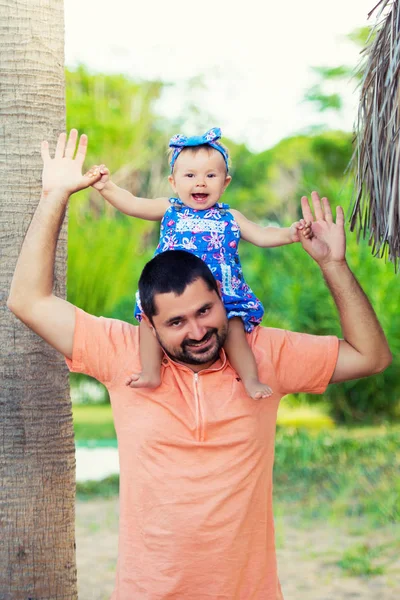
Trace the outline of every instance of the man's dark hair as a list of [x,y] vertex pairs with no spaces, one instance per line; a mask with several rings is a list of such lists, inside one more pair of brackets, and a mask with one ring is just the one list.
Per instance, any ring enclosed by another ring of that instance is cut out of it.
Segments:
[[156,294],[168,293],[172,292],[179,296],[182,294],[188,285],[199,279],[203,279],[209,290],[214,290],[219,296],[219,291],[217,283],[212,273],[207,265],[199,258],[193,254],[185,251],[177,250],[173,250],[159,253],[150,261],[145,266],[140,277],[138,286],[142,310],[152,323],[153,315],[157,314],[154,299]]

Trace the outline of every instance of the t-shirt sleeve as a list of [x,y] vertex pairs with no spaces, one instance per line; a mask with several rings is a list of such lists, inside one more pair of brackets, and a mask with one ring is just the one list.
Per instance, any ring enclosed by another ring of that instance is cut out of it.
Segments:
[[134,327],[124,322],[113,319],[93,316],[76,307],[76,316],[73,346],[72,359],[65,358],[69,370],[73,372],[84,373],[96,379],[106,385],[111,383],[121,370],[122,363],[121,356],[133,355],[133,350],[135,346],[135,342],[133,333]]
[[264,361],[270,359],[280,393],[284,394],[305,392],[309,393],[320,394],[324,392],[332,376],[336,366],[339,348],[339,339],[335,336],[319,336],[276,329],[259,328],[263,330],[256,346],[261,345],[265,351]]

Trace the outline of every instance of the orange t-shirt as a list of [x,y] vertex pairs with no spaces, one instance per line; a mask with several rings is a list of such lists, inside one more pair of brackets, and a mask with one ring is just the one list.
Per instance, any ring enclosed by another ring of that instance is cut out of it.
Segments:
[[275,429],[278,405],[282,396],[294,392],[323,393],[330,379],[337,361],[338,338],[301,334],[258,326],[249,337],[258,365],[260,378],[269,384],[275,394],[270,398],[256,401],[248,397],[240,381],[223,354],[213,367],[195,374],[187,367],[163,358],[162,383],[156,390],[133,390],[123,382],[133,370],[140,370],[137,327],[117,320],[94,317],[77,308],[72,361],[66,361],[72,371],[83,372],[96,378],[108,388],[118,440],[120,467],[120,502],[119,551],[115,589],[111,600],[282,600],[276,565],[272,503],[272,480]]

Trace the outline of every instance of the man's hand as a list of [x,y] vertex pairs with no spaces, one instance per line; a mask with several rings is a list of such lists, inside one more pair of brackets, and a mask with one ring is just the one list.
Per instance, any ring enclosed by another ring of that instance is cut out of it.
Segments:
[[315,215],[314,219],[308,198],[304,196],[301,201],[303,216],[306,226],[311,225],[312,236],[304,236],[299,237],[303,247],[312,258],[322,267],[327,266],[332,263],[341,263],[345,262],[345,258],[346,242],[344,228],[344,215],[342,207],[337,207],[336,212],[336,223],[334,222],[330,206],[328,199],[324,197],[321,202],[318,192],[312,192],[311,196]]
[[336,208],[336,224],[333,220],[331,209],[327,198],[320,199],[317,192],[312,192],[312,201],[315,217],[314,217],[307,197],[302,197],[301,202],[304,221],[311,227],[312,237],[301,236],[300,240],[304,249],[318,263],[338,310],[344,339],[340,340],[336,366],[330,382],[334,383],[368,376],[380,372],[391,363],[391,354],[384,334],[368,299],[350,270],[345,259],[346,242],[344,228],[344,213],[341,207]]
[[41,145],[41,154],[43,162],[42,185],[44,194],[48,194],[56,191],[69,195],[80,190],[88,187],[101,177],[99,169],[92,169],[82,176],[82,169],[86,154],[88,140],[86,135],[81,135],[75,158],[75,153],[78,136],[77,129],[72,129],[67,142],[67,133],[61,133],[59,136],[53,160],[50,156],[48,141],[43,141]]

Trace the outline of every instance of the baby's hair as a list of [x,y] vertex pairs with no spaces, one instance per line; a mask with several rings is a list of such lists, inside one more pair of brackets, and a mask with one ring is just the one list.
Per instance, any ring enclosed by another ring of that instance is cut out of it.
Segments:
[[[219,151],[208,144],[203,144],[196,146],[188,146],[183,148],[180,153],[181,154],[189,151],[195,154],[202,149],[206,149],[208,151],[214,151],[218,152]],[[168,148],[167,153],[168,157],[168,161],[170,164],[172,157],[175,148]],[[228,149],[222,143],[218,142],[214,142],[215,144],[220,146],[226,153],[228,156],[229,154]],[[231,165],[229,157],[228,162],[229,169]],[[173,172],[174,168],[172,171]]]

